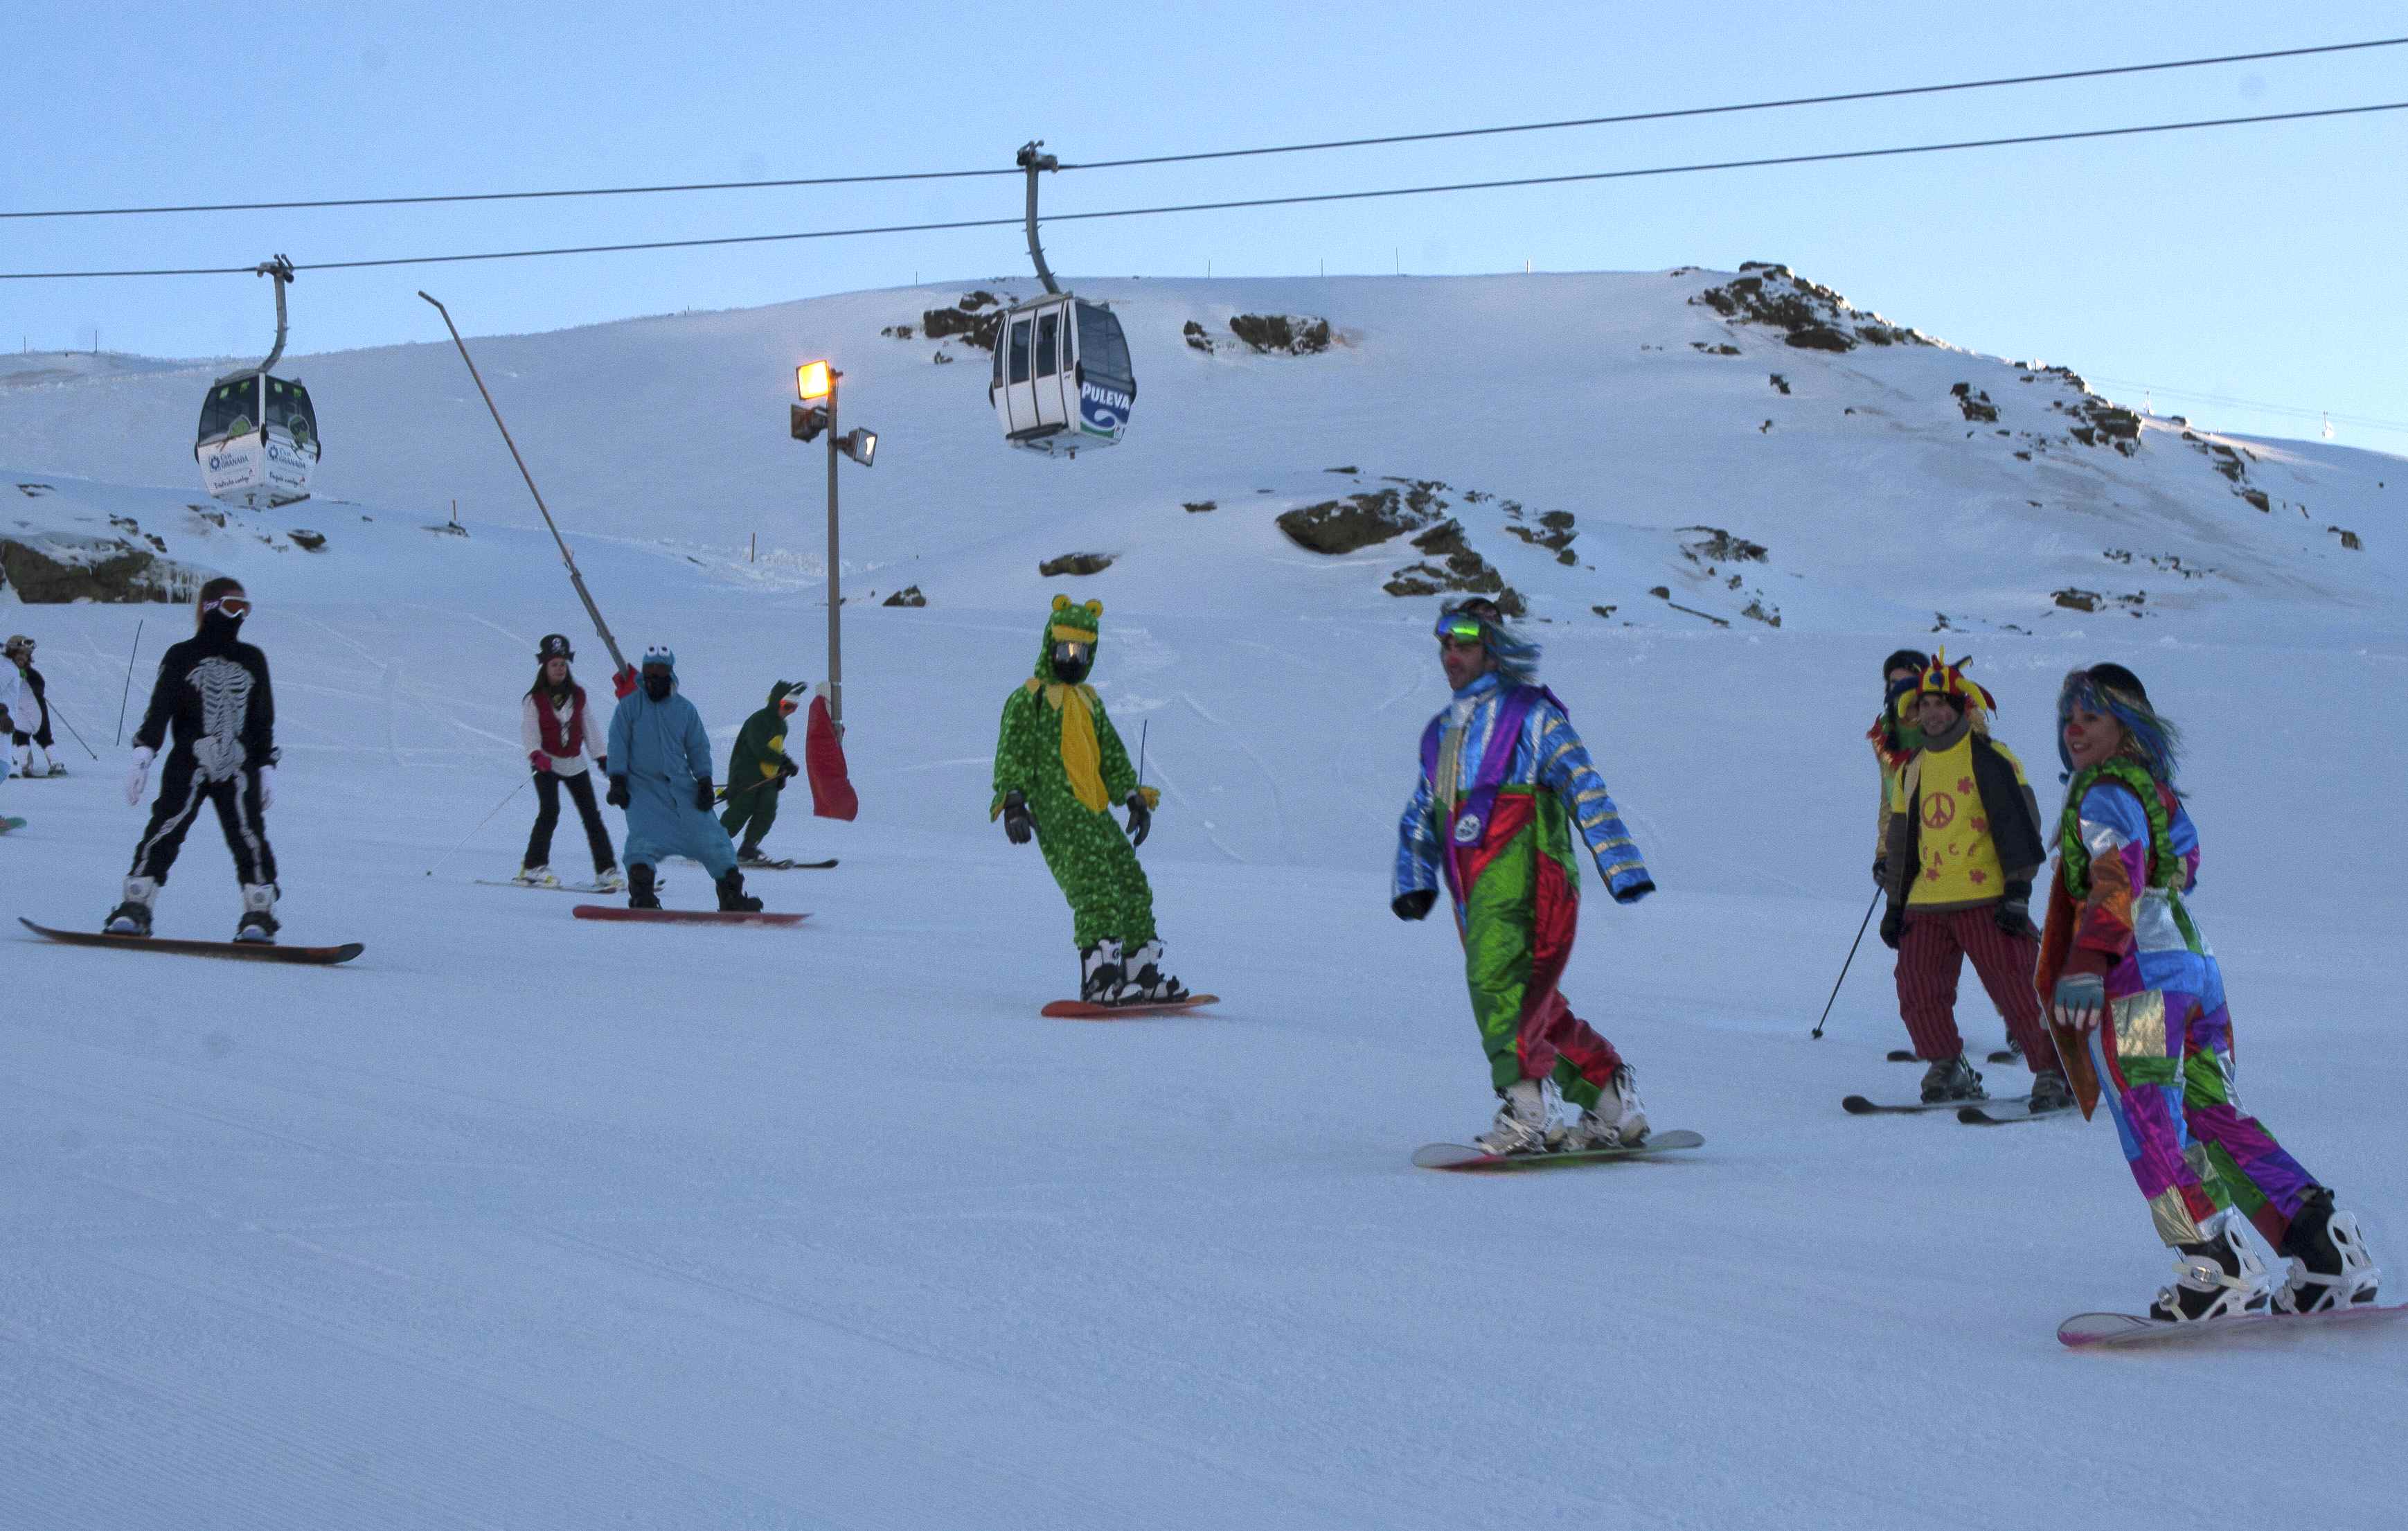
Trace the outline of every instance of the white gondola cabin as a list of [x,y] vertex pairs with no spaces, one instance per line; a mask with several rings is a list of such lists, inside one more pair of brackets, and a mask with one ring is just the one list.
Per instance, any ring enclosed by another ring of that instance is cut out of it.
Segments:
[[203,400],[194,452],[206,492],[220,501],[253,509],[289,504],[308,498],[309,479],[322,451],[310,397],[299,380],[276,377],[271,371],[283,352],[287,333],[284,286],[294,279],[292,264],[281,255],[255,269],[275,279],[278,325],[275,345],[265,361],[217,379]]
[[1105,308],[1064,293],[1013,306],[999,317],[990,396],[1009,443],[1045,454],[1073,455],[1077,451],[1117,444],[1126,429],[1136,390],[1125,339],[1116,317]]

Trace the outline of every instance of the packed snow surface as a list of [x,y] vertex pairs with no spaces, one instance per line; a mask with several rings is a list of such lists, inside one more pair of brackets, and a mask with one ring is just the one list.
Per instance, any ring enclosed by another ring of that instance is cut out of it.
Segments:
[[[514,871],[532,811],[516,729],[538,636],[567,631],[597,695],[608,664],[449,346],[301,358],[328,442],[320,500],[218,524],[191,483],[189,420],[214,363],[20,367],[0,381],[0,540],[117,540],[248,581],[278,686],[284,940],[366,942],[346,968],[288,969],[0,940],[0,1521],[30,1527],[1153,1526],[2158,1526],[2198,1519],[2371,1527],[2398,1518],[2384,1462],[2408,1405],[2408,1327],[2337,1329],[2111,1355],[2062,1350],[2053,1326],[2081,1308],[2138,1309],[2172,1274],[2107,1123],[1846,1118],[1842,1094],[1912,1099],[1885,951],[1866,936],[1820,1042],[1807,1037],[1867,907],[1875,775],[1863,738],[1888,649],[1943,643],[2000,697],[2000,731],[2055,810],[2051,699],[2067,667],[2120,659],[2191,735],[2186,783],[2206,847],[2196,912],[2226,967],[2247,1105],[2364,1219],[2392,1296],[2408,1293],[2408,1178],[2397,1122],[2408,1057],[2391,1005],[2404,810],[2384,704],[2407,681],[2396,458],[2139,424],[2130,451],[2075,441],[2063,375],[1912,342],[1819,353],[1688,301],[1732,272],[1491,281],[1091,283],[1129,323],[1140,389],[1127,443],[1064,464],[1007,452],[985,408],[983,353],[878,335],[992,282],[474,342],[622,645],[668,643],[722,752],[773,681],[825,674],[819,454],[782,436],[791,363],[837,356],[847,420],[882,432],[876,469],[845,469],[845,710],[859,821],[814,820],[790,791],[769,848],[842,865],[752,878],[796,931],[625,928],[573,921],[570,896],[473,885]],[[1705,1149],[1660,1161],[1486,1179],[1413,1170],[1413,1148],[1478,1132],[1493,1108],[1450,933],[1390,917],[1385,878],[1420,725],[1444,700],[1424,596],[1384,591],[1440,521],[1514,590],[1662,891],[1616,909],[1592,880],[1566,993],[1635,1061],[1656,1124],[1701,1131]],[[1096,685],[1165,800],[1143,856],[1176,971],[1224,1002],[1190,1017],[1093,1025],[1038,1018],[1077,982],[1068,916],[1039,859],[987,820],[993,729],[1057,591],[1105,601]],[[116,710],[140,623],[132,712],[187,606],[13,603],[0,626],[37,636],[71,776],[0,784],[7,914],[89,927],[107,911],[142,818],[122,800]],[[1285,511],[1419,485],[1432,519],[1354,553],[1310,553],[1278,529]],[[161,934],[224,936],[239,909],[224,849],[201,823],[159,904]],[[1241,312],[1326,316],[1341,339],[1319,356],[1254,355],[1227,336]],[[1969,976],[1958,1013],[1976,1049],[2002,1033]],[[1039,578],[1040,558],[1114,553],[1099,575]],[[669,865],[666,903],[708,906],[699,868]],[[552,865],[586,871],[572,814]],[[2219,1475],[2200,1450],[2279,1467]]]

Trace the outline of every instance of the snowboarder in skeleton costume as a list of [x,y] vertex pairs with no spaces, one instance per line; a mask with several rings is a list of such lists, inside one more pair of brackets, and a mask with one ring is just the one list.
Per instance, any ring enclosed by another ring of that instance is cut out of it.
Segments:
[[158,889],[166,881],[191,824],[205,802],[214,806],[236,865],[244,904],[235,940],[272,942],[280,925],[273,912],[279,893],[275,859],[263,819],[273,800],[278,750],[274,742],[274,708],[267,662],[260,650],[236,637],[251,605],[240,582],[221,576],[203,584],[196,600],[196,635],[166,650],[141,724],[135,733],[135,763],[124,788],[129,806],[139,804],[156,752],[172,738],[153,807],[124,884],[122,899],[105,927],[112,933],[149,936]]
[[[1497,604],[1476,597],[1441,611],[1436,629],[1454,700],[1424,730],[1420,777],[1400,821],[1392,909],[1403,920],[1424,919],[1435,904],[1441,878],[1453,900],[1474,1012],[1501,1107],[1479,1146],[1498,1153],[1637,1146],[1650,1131],[1631,1071],[1611,1043],[1574,1015],[1556,987],[1576,934],[1580,881],[1577,847],[1587,851],[1616,903],[1632,904],[1656,888],[1638,849],[1560,702],[1534,679],[1540,647],[1508,630]],[[1576,1124],[1551,1134],[1547,1083],[1584,1110]]]
[[[1055,597],[1033,676],[1011,693],[1004,707],[996,756],[991,819],[1001,817],[1010,842],[1024,845],[1034,835],[1055,880],[1071,904],[1082,967],[1082,999],[1094,1004],[1168,1003],[1187,992],[1166,970],[1147,881],[1132,847],[1145,840],[1159,793],[1140,784],[1125,749],[1093,686],[1083,684],[1095,658],[1102,604]],[[1126,834],[1109,812],[1116,802],[1129,814]]]

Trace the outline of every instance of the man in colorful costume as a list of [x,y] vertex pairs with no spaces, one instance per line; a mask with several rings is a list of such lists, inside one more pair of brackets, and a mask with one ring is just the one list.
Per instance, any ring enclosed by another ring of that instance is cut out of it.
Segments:
[[[991,820],[999,816],[1012,844],[1037,839],[1049,868],[1070,903],[1081,960],[1082,999],[1091,1004],[1161,1004],[1184,998],[1187,991],[1168,972],[1154,917],[1150,887],[1132,847],[1144,842],[1159,793],[1141,785],[1098,695],[1085,681],[1095,660],[1102,603],[1055,597],[1033,677],[1012,692],[1004,706],[996,755]],[[1109,812],[1116,802],[1128,811],[1127,833]]]
[[[1649,871],[1560,701],[1534,679],[1540,647],[1510,631],[1495,603],[1477,598],[1442,610],[1436,628],[1453,701],[1424,729],[1419,780],[1400,820],[1391,907],[1400,919],[1421,920],[1432,910],[1441,880],[1453,902],[1471,1002],[1501,1108],[1479,1146],[1499,1154],[1639,1145],[1649,1131],[1632,1071],[1609,1041],[1575,1016],[1557,988],[1576,935],[1580,882],[1579,848],[1587,851],[1616,903],[1631,904],[1655,889]],[[1548,1084],[1583,1110],[1577,1123],[1551,1134]]]
[[[2153,709],[2140,680],[2122,665],[2101,664],[2069,673],[2059,693],[2059,757],[2072,776],[2056,835],[2058,857],[2034,987],[2050,1004],[2053,1028],[2086,1117],[2105,1098],[2128,1163],[2162,1240],[2179,1254],[2177,1281],[2158,1293],[2149,1316],[2176,1322],[2268,1310],[2312,1311],[2374,1301],[2378,1277],[2356,1221],[2235,1100],[2231,1024],[2219,967],[2184,901],[2198,880],[2200,837],[2173,785],[2181,735]],[[2286,1284],[2271,1290],[2267,1267],[2240,1235],[2243,1220],[2295,1265]]]
[[1877,885],[1886,886],[1886,860],[1891,814],[1890,806],[1897,780],[1922,744],[1920,726],[1907,714],[1923,672],[1929,665],[1929,657],[1919,651],[1902,649],[1893,652],[1884,663],[1885,706],[1865,734],[1875,755],[1880,777],[1873,875]]
[[653,647],[644,655],[639,687],[618,702],[607,735],[610,783],[607,802],[625,811],[628,830],[624,849],[631,909],[659,909],[655,866],[664,856],[683,855],[702,863],[713,879],[721,912],[759,912],[762,901],[746,894],[732,842],[713,816],[712,763],[708,733],[695,706],[677,688],[675,653],[666,647]]
[[801,767],[785,750],[789,720],[801,704],[803,685],[778,680],[769,690],[767,704],[746,720],[733,744],[724,793],[725,809],[720,820],[728,836],[743,835],[736,855],[740,865],[768,860],[760,845],[776,820],[780,799],[787,780],[799,773]]
[[1922,744],[1892,783],[1887,848],[1882,859],[1888,899],[1881,937],[1899,957],[1895,973],[1900,1013],[1918,1056],[1929,1064],[1920,1091],[1925,1102],[1985,1099],[1981,1077],[1965,1059],[1954,1011],[1958,980],[1968,958],[2033,1072],[2032,1110],[2064,1109],[2071,1101],[2028,980],[2037,956],[2036,932],[2028,913],[2032,879],[2044,863],[2036,802],[2016,757],[1988,737],[1987,719],[1996,701],[1942,652],[1923,670],[1914,698]]

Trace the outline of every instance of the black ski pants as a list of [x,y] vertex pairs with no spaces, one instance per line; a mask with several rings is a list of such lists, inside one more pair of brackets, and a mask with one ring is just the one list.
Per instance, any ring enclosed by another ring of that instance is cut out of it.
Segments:
[[161,775],[160,787],[146,830],[134,857],[131,874],[151,878],[164,885],[180,851],[185,835],[205,802],[214,805],[241,884],[273,884],[277,877],[275,858],[265,830],[258,770],[247,767],[233,778],[213,782],[203,780],[191,749],[179,746],[170,751]]
[[580,816],[596,874],[609,872],[618,864],[614,846],[598,809],[593,785],[594,771],[590,770],[564,776],[548,770],[533,773],[538,800],[538,811],[522,867],[548,866],[553,834],[560,816],[560,791],[565,784]]

